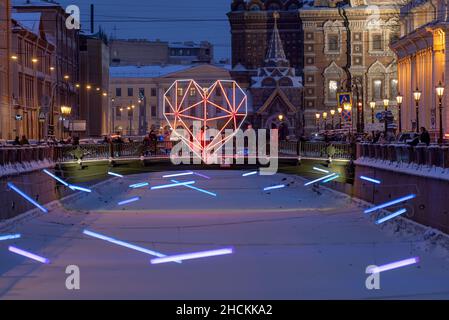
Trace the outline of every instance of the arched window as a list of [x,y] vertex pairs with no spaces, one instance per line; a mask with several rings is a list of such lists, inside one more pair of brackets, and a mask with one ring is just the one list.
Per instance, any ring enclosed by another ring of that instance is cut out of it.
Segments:
[[257,4],[252,4],[249,8],[250,11],[260,11],[261,9],[259,5]]
[[293,86],[293,83],[291,79],[286,77],[279,79],[279,86],[285,87],[289,87]]
[[262,86],[265,87],[275,87],[276,85],[276,81],[272,78],[267,78],[262,81]]

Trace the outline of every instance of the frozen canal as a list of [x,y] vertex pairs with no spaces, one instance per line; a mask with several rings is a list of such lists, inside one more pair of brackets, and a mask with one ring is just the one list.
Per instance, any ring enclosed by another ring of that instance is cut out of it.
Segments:
[[[317,193],[312,187],[305,187],[302,178],[279,174],[272,176],[243,176],[241,171],[200,171],[209,178],[197,175],[163,178],[167,173],[140,174],[113,179],[94,188],[91,194],[86,193],[63,202],[61,207],[0,230],[0,234],[22,233],[22,239],[0,241],[0,299],[234,299],[297,299],[336,298],[340,299],[415,298],[449,298],[449,263],[445,255],[418,250],[420,235],[400,236],[385,232],[364,216],[362,209],[352,204],[346,196],[320,188]],[[86,229],[168,255],[233,247],[234,254],[185,261],[181,263],[150,264],[151,255],[84,235]],[[421,258],[420,264],[380,273],[380,290],[369,290],[365,287],[366,267],[370,265],[380,265],[416,256]],[[151,190],[147,187],[132,189],[129,185],[144,182],[154,186],[172,183],[172,179],[179,181],[196,180],[193,186],[218,194],[215,196],[182,186],[167,189]],[[65,271],[68,265],[77,265],[80,270],[80,290],[67,290],[65,284],[67,275]],[[50,259],[51,264],[43,264],[7,251],[9,244]],[[137,201],[119,207],[118,202],[140,196]],[[264,192],[262,188],[283,184],[285,188]]]

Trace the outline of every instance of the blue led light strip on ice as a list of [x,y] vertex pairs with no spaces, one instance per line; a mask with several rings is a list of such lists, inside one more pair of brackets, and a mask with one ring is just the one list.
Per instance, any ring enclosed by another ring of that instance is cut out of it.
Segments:
[[41,210],[42,212],[47,213],[48,213],[48,210],[43,206],[38,203],[33,199],[26,194],[15,186],[13,183],[9,182],[8,181],[7,185],[9,188],[13,190],[24,198],[32,204]]
[[182,186],[190,185],[195,183],[195,181],[190,181],[186,182],[178,183],[174,184],[170,184],[164,185],[154,186],[149,189],[153,190],[157,190],[160,189],[171,188],[175,187]]
[[140,197],[136,197],[129,199],[119,202],[118,205],[123,205],[127,204],[140,200]]
[[48,171],[48,170],[45,169],[42,171],[59,182],[65,186],[69,187],[69,184],[60,178]]
[[390,201],[385,203],[371,208],[364,211],[364,213],[371,213],[378,210],[403,202],[416,198],[416,195],[414,194],[410,194],[410,195],[402,197],[398,199]]
[[[212,196],[217,196],[217,194],[212,192],[210,192],[206,190],[202,189],[189,185],[186,185],[184,186],[194,190],[208,194]],[[179,181],[175,180],[170,180],[175,183],[180,183]]]
[[381,181],[376,179],[371,178],[364,176],[360,176],[360,179],[370,182],[377,184],[381,184]]
[[31,259],[45,264],[49,264],[50,263],[49,259],[42,257],[32,253],[26,251],[13,246],[9,246],[8,250],[11,252],[24,256]]
[[380,224],[385,222],[396,217],[401,215],[407,212],[407,210],[406,209],[402,209],[396,212],[386,216],[376,221],[376,224]]
[[304,186],[308,186],[315,183],[320,182],[320,181],[325,180],[336,175],[336,173],[331,173],[333,174],[328,175],[312,181],[305,183]]
[[108,176],[109,175],[117,177],[123,178],[123,175],[117,174],[118,173],[108,172]]
[[129,187],[134,189],[143,187],[148,186],[149,186],[149,183],[147,182],[144,182],[140,183],[129,185]]
[[209,257],[231,254],[233,253],[233,249],[231,248],[225,248],[223,249],[213,250],[198,252],[182,254],[157,258],[151,260],[151,264],[157,264],[169,262],[179,261]]
[[267,187],[262,190],[266,191],[277,189],[280,189],[286,187],[283,183],[282,185],[279,185]]
[[11,234],[9,235],[5,235],[1,236],[0,234],[0,241],[10,240],[15,239],[21,238],[21,234]]
[[243,177],[254,175],[257,175],[258,173],[258,171],[252,171],[254,172],[250,172],[242,174]]
[[[124,247],[144,253],[150,255],[161,258],[167,256],[163,254],[152,250],[151,250],[135,245],[110,237],[94,232],[84,229],[83,234],[102,240],[118,245]],[[179,261],[174,261],[174,262],[178,263],[182,263]]]

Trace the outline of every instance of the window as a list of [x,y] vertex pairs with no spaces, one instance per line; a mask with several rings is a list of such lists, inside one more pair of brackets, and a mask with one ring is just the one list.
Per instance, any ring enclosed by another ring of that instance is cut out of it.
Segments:
[[396,79],[392,79],[390,85],[390,100],[394,100],[397,97],[398,93],[397,86],[398,88],[398,80]]
[[339,49],[339,42],[338,44],[339,39],[338,35],[328,35],[328,50],[331,51],[338,51]]
[[380,34],[374,34],[372,37],[372,49],[378,51],[379,51],[383,50],[382,41],[382,35]]
[[122,93],[121,92],[121,88],[116,88],[116,97],[120,97]]
[[152,107],[151,105],[151,117],[156,117],[157,115],[156,108],[157,107],[153,105]]
[[128,88],[128,96],[132,97],[133,95],[133,88]]
[[190,91],[189,95],[192,97],[194,97],[196,94],[196,90],[193,86],[191,89],[190,87]]
[[374,80],[373,83],[373,93],[372,93],[374,101],[375,100],[380,100],[383,98],[382,91],[382,80]]
[[328,99],[331,100],[336,100],[336,98],[338,87],[338,82],[335,80],[330,80],[328,84]]
[[157,93],[156,88],[151,88],[151,96],[154,97],[158,94]]
[[178,88],[177,91],[177,95],[179,96],[183,96],[184,92],[183,88]]
[[145,97],[145,89],[143,88],[139,88],[139,98],[142,99]]

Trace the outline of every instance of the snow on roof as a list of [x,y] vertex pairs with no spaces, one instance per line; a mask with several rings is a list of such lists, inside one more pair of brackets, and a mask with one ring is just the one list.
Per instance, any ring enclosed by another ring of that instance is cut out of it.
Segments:
[[110,76],[113,78],[139,78],[143,77],[150,78],[155,78],[164,76],[173,73],[190,69],[195,65],[168,65],[164,66],[156,65],[150,65],[148,66],[124,66],[110,67]]
[[41,13],[37,12],[23,13],[12,12],[12,19],[16,21],[24,28],[28,30],[37,35],[41,34],[39,28],[40,24],[41,18]]

